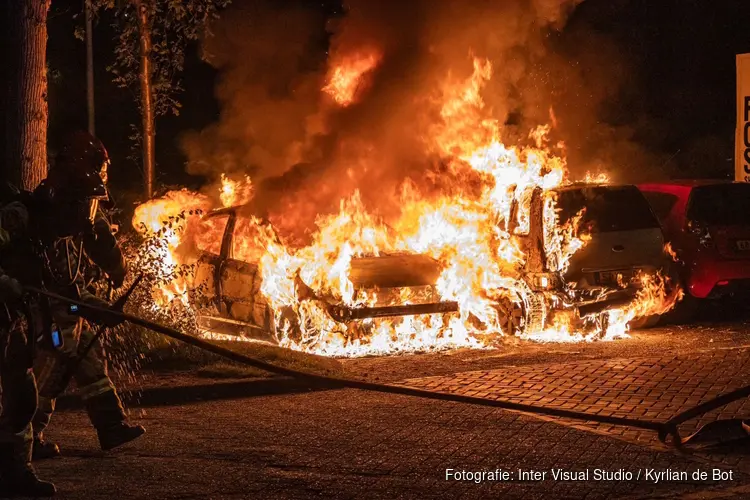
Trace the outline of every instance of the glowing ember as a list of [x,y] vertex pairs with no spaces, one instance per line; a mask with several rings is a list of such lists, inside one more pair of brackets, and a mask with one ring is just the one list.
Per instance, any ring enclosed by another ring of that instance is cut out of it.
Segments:
[[364,76],[375,68],[380,60],[380,55],[376,52],[370,51],[351,55],[343,59],[340,63],[333,66],[329,72],[326,85],[322,90],[329,95],[340,105],[345,107],[353,103]]
[[[453,179],[473,179],[451,187],[450,194],[425,196],[409,181],[402,188],[399,216],[384,221],[366,210],[357,191],[340,202],[339,213],[317,216],[317,230],[306,247],[287,246],[270,227],[250,216],[235,219],[233,259],[257,264],[260,278],[257,291],[273,313],[276,341],[284,347],[327,355],[355,356],[459,347],[481,348],[519,328],[507,319],[518,309],[527,312],[522,336],[537,341],[571,342],[625,338],[630,320],[668,311],[681,296],[660,276],[644,275],[634,301],[628,306],[583,318],[576,317],[570,304],[575,291],[551,286],[551,282],[567,270],[572,255],[586,245],[588,235],[577,233],[581,213],[563,226],[558,220],[553,189],[568,183],[565,159],[548,145],[549,126],[530,131],[528,147],[505,145],[501,139],[501,124],[484,116],[481,90],[493,73],[489,61],[475,58],[473,75],[464,80],[449,80],[439,91],[440,115],[425,143],[425,149],[445,159]],[[164,243],[149,250],[170,277],[179,265],[195,263],[201,250],[218,256],[226,222],[216,218],[201,220],[198,213],[179,219],[185,210],[200,210],[244,204],[252,198],[251,179],[231,180],[222,175],[218,199],[185,191],[172,192],[138,207],[133,225]],[[400,288],[360,285],[356,278],[366,257],[419,255],[436,264],[436,279],[430,283],[413,283]],[[369,52],[335,67],[324,90],[343,106],[353,102],[360,79],[377,65],[379,58]],[[362,308],[429,305],[436,303],[457,303],[458,312],[364,319],[357,321],[335,320],[331,307]],[[180,277],[169,281],[157,294],[157,306],[166,308],[176,296],[185,304],[190,278]],[[534,242],[535,224],[541,224],[539,245]],[[535,277],[533,265],[544,267],[543,275]],[[544,259],[531,254],[540,244]],[[606,182],[606,177],[599,175],[587,181]],[[175,227],[161,228],[163,222],[175,221]]]

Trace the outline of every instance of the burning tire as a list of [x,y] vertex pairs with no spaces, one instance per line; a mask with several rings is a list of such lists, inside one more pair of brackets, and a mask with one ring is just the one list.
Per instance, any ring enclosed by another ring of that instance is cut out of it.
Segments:
[[539,332],[544,330],[547,313],[547,307],[546,300],[543,294],[530,292],[524,297],[524,303],[526,311],[526,321],[525,332]]
[[502,299],[496,306],[499,317],[499,324],[502,332],[511,336],[520,334],[523,330],[526,324],[525,311],[523,304],[514,302],[508,299]]
[[499,314],[500,326],[504,334],[519,336],[529,332],[535,332],[543,330],[546,313],[545,300],[543,295],[538,293],[530,292],[523,297],[520,294],[512,293],[512,298],[504,298],[499,300],[496,307]]

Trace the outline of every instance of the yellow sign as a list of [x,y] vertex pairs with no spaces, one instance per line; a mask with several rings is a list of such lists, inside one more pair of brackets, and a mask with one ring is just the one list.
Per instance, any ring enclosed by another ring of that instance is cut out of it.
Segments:
[[736,127],[735,150],[735,181],[750,182],[750,54],[737,54],[736,59],[737,83],[737,110]]

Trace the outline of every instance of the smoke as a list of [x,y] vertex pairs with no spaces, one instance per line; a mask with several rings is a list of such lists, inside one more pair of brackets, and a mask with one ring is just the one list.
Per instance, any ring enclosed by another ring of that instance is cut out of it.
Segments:
[[611,39],[594,31],[585,24],[566,28],[566,34],[555,40],[554,49],[547,52],[526,68],[525,76],[519,86],[521,93],[522,126],[527,128],[545,119],[545,115],[552,115],[556,136],[566,143],[566,154],[572,178],[581,178],[587,173],[604,172],[615,182],[637,182],[665,175],[662,168],[669,157],[648,150],[636,132],[650,131],[659,136],[659,125],[645,110],[635,65]]
[[240,2],[223,13],[221,22],[216,23],[203,44],[203,58],[222,73],[215,93],[222,107],[220,121],[197,133],[189,133],[181,140],[188,157],[188,169],[191,173],[217,176],[219,172],[233,173],[240,172],[254,176],[267,177],[284,171],[296,160],[295,151],[300,149],[308,132],[308,120],[315,114],[323,76],[321,62],[315,62],[316,38],[323,35],[324,17],[309,10],[287,8],[281,9],[255,2]]
[[[298,234],[311,226],[316,215],[337,209],[339,200],[358,189],[366,206],[385,215],[398,208],[397,195],[405,178],[427,190],[441,175],[441,159],[428,140],[440,118],[440,91],[446,80],[462,81],[472,76],[474,56],[490,60],[494,73],[481,92],[486,116],[504,124],[503,139],[512,143],[526,138],[531,127],[552,122],[554,139],[565,141],[574,175],[589,170],[606,170],[651,162],[635,144],[627,127],[601,124],[601,107],[618,92],[627,69],[617,48],[585,30],[563,40],[558,33],[581,0],[444,0],[438,3],[430,0],[349,0],[345,17],[327,23],[320,12],[309,8],[284,6],[270,1],[260,8],[257,2],[237,3],[224,13],[203,45],[207,60],[222,72],[217,94],[222,110],[218,123],[182,138],[190,172],[218,178],[220,172],[248,174],[256,185],[256,209],[269,215],[281,230]],[[332,80],[334,68],[350,64],[363,69],[352,91],[339,102],[326,85]],[[327,54],[325,35],[330,34]]]

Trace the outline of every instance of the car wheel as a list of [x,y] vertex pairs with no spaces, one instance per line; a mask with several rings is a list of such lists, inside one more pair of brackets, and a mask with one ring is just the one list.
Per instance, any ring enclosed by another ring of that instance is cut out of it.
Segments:
[[496,306],[500,321],[500,328],[504,334],[512,336],[518,335],[522,331],[525,324],[525,312],[522,304],[514,302],[508,299],[501,299]]
[[689,294],[689,292],[685,291],[682,300],[679,301],[671,311],[663,315],[666,322],[676,324],[682,324],[690,322],[696,317],[701,305],[701,301]]
[[630,330],[646,329],[655,327],[659,323],[661,316],[657,314],[643,317],[636,318],[629,323]]
[[274,321],[274,330],[277,341],[280,341],[282,336],[294,342],[300,342],[302,339],[302,330],[299,322],[299,318],[292,307],[287,306],[280,309],[277,318],[278,322]]

